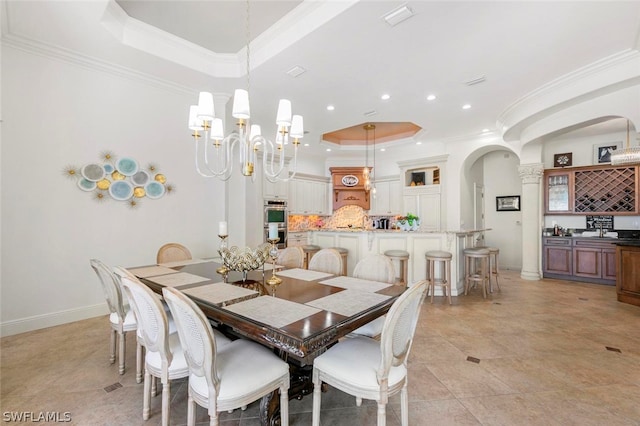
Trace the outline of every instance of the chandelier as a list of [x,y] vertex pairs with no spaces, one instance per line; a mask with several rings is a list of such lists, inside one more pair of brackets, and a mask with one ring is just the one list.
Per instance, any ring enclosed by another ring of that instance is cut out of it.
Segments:
[[[375,182],[375,130],[376,126],[370,123],[366,123],[363,127],[366,133],[365,158],[365,166],[363,170],[364,187],[367,192],[371,191],[371,193],[375,196],[376,191]],[[369,141],[369,131],[373,129],[373,168],[370,168],[368,163],[369,159],[368,149]]]
[[[264,176],[271,182],[287,181],[295,175],[297,163],[297,151],[304,133],[303,126],[303,117],[299,115],[292,115],[291,102],[286,99],[280,99],[276,116],[277,130],[273,141],[262,136],[260,125],[250,123],[250,105],[249,100],[250,78],[250,44],[249,21],[249,1],[247,1],[246,20],[247,43],[246,48],[246,67],[247,89],[236,89],[234,93],[232,115],[236,120],[237,130],[225,136],[223,121],[215,115],[213,96],[211,92],[200,92],[197,105],[190,106],[188,124],[189,129],[193,130],[193,136],[195,140],[195,164],[197,172],[204,177],[216,177],[225,181],[232,176],[234,162],[238,162],[242,175],[255,179],[254,170],[256,159],[262,154]],[[290,176],[285,172],[285,145],[289,144],[290,138],[293,146],[292,171]]]
[[613,151],[610,157],[612,165],[628,165],[633,164],[640,163],[640,146],[630,147],[629,137],[630,129],[630,123],[627,118],[627,136],[626,147],[624,148],[617,149]]

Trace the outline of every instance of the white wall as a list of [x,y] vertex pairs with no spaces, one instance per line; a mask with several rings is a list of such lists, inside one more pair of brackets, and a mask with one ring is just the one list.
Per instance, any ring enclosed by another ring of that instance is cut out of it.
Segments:
[[[111,265],[135,266],[154,263],[157,248],[165,242],[181,242],[190,248],[195,257],[213,255],[217,246],[217,222],[224,217],[224,184],[216,180],[207,180],[196,174],[193,165],[193,143],[186,125],[189,106],[197,94],[152,80],[132,77],[85,62],[81,65],[62,56],[54,58],[31,53],[4,45],[2,61],[2,151],[1,183],[2,229],[1,314],[2,336],[75,320],[107,312],[98,279],[89,266],[89,258],[98,258]],[[142,166],[154,162],[176,188],[175,193],[156,200],[144,199],[136,210],[112,200],[99,204],[62,174],[65,166],[98,162],[100,153],[107,149],[117,155],[134,157]]]

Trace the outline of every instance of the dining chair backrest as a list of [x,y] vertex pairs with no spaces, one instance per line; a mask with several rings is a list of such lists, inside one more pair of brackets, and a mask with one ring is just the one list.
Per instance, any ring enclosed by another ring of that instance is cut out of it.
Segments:
[[[169,348],[169,329],[168,318],[161,301],[151,290],[136,277],[124,268],[116,267],[115,270],[121,277],[122,286],[132,305],[141,330],[140,331],[144,345],[147,351],[158,352],[161,359],[163,373],[168,371],[168,367],[172,361],[173,356]],[[162,378],[164,383],[169,378]]]
[[175,321],[178,334],[189,369],[191,375],[205,378],[209,391],[209,395],[214,397],[218,394],[220,383],[216,366],[216,341],[211,327],[206,317],[202,311],[192,300],[177,289],[166,287],[163,290],[163,295]]
[[389,283],[391,284],[395,283],[395,268],[392,261],[387,256],[380,254],[374,254],[361,259],[355,266],[353,273],[353,277],[369,280]]
[[380,340],[381,350],[381,359],[377,374],[379,379],[387,377],[392,366],[397,366],[403,364],[406,366],[407,360],[411,347],[420,312],[420,308],[424,297],[427,286],[427,280],[422,280],[409,287],[393,304],[388,312],[384,323]]
[[302,247],[288,247],[284,249],[279,251],[278,256],[276,262],[279,265],[284,266],[290,268],[303,268],[304,262],[305,254]]
[[308,269],[311,270],[328,273],[336,275],[341,275],[343,268],[343,264],[342,257],[338,251],[330,248],[322,249],[315,253],[309,262]]
[[119,277],[113,272],[111,268],[98,259],[90,259],[90,265],[97,275],[100,281],[110,313],[115,313],[117,316],[120,324],[122,324],[126,315],[126,311]]
[[181,244],[177,243],[168,243],[159,248],[157,255],[157,264],[176,261],[187,260],[192,259],[192,255],[188,248]]

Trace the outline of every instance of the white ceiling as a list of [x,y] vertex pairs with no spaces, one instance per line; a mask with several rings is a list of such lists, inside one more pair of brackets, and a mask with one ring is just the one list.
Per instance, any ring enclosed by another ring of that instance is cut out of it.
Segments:
[[[292,100],[294,113],[303,114],[311,151],[322,153],[321,134],[371,121],[380,122],[411,121],[424,129],[417,136],[423,141],[443,141],[480,134],[484,128],[494,129],[497,117],[512,103],[546,83],[610,55],[639,47],[640,1],[580,1],[560,2],[410,1],[406,3],[416,14],[393,28],[386,24],[381,16],[406,2],[362,0],[341,0],[330,2],[292,1],[250,1],[251,64],[250,87],[253,121],[264,125],[274,121],[278,98],[285,97]],[[246,3],[242,1],[222,1],[120,0],[116,3],[96,0],[92,1],[6,2],[4,33],[72,51],[155,76],[194,90],[194,104],[199,90],[230,93],[247,85],[243,64],[246,39]],[[133,37],[117,37],[103,23],[114,6],[129,16],[162,30],[152,33],[159,43],[137,44]],[[202,53],[207,48],[209,69],[196,71],[189,60],[164,47],[165,31],[185,40],[186,51]],[[218,64],[236,65],[235,77],[219,77]],[[294,66],[302,66],[307,72],[294,79],[285,73]],[[469,87],[465,82],[483,76],[486,81]],[[432,92],[439,97],[430,103],[425,97]],[[384,92],[392,96],[385,102],[379,98]],[[461,110],[466,102],[472,105],[469,110]],[[326,111],[329,104],[336,106],[334,111]]]

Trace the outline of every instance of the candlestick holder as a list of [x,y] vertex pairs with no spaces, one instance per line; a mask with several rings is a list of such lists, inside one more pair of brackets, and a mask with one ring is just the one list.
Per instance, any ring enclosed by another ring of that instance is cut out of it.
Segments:
[[[220,243],[218,252],[222,257],[222,251],[224,251],[227,247],[227,243],[226,238],[227,240],[228,235],[218,235],[221,240]],[[216,269],[217,273],[223,276],[224,283],[225,281],[226,283],[229,271],[229,267],[228,269],[227,266],[223,264],[223,265]]]
[[281,239],[277,238],[268,238],[267,240],[271,245],[271,249],[269,250],[269,254],[272,259],[272,276],[265,282],[271,286],[276,286],[282,283],[282,279],[276,276],[276,267],[275,267],[278,254],[278,250],[276,244]]

